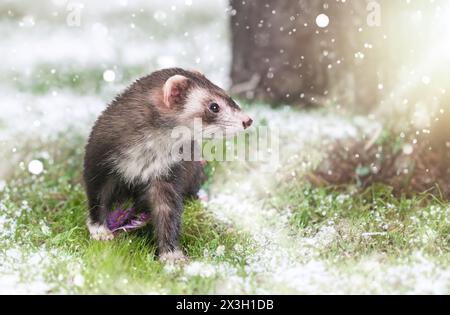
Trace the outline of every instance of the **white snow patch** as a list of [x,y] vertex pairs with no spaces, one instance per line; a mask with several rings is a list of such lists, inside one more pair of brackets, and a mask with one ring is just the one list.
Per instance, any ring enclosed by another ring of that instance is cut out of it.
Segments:
[[[226,179],[222,178],[212,185],[212,193],[208,206],[218,219],[232,224],[249,233],[257,244],[255,253],[250,256],[246,267],[247,277],[238,280],[234,279],[232,284],[224,284],[225,288],[243,293],[274,294],[279,293],[328,294],[339,293],[343,294],[372,293],[448,293],[449,274],[450,268],[444,268],[426,259],[411,262],[400,265],[380,262],[375,258],[369,258],[356,264],[352,270],[342,270],[335,266],[330,265],[319,257],[320,250],[330,245],[337,237],[337,232],[331,223],[323,227],[312,237],[302,237],[298,235],[292,235],[288,225],[290,211],[276,211],[268,206],[265,199],[286,172],[286,166],[293,161],[298,167],[298,162],[307,157],[312,147],[326,143],[333,139],[358,136],[358,126],[364,126],[368,133],[378,127],[376,123],[362,119],[351,121],[340,119],[332,115],[323,115],[315,113],[303,113],[290,110],[284,111],[258,108],[253,110],[252,115],[256,120],[267,117],[269,126],[280,128],[281,163],[277,166],[262,164],[258,166],[252,165],[252,173],[238,167],[225,173]],[[257,282],[257,287],[243,284]],[[312,166],[306,164],[305,171]]]

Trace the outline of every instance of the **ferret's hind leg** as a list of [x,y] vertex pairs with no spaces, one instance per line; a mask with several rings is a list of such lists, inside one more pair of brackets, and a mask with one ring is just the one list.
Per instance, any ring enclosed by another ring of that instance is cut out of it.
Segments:
[[90,211],[87,221],[87,226],[90,233],[92,239],[97,240],[101,240],[105,241],[114,239],[114,234],[110,231],[107,225],[107,218],[113,204],[115,200],[115,188],[116,186],[114,180],[110,179],[99,189],[99,192],[94,196],[89,196],[88,192],[89,206]]
[[145,212],[150,213],[151,209],[151,205],[149,193],[150,186],[145,186],[147,187],[138,190],[134,193],[133,200],[133,209],[139,212]]

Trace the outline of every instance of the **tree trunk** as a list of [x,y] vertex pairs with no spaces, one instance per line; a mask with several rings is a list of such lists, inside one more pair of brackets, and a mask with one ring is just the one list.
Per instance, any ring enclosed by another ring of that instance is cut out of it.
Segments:
[[[361,50],[363,46],[360,29],[366,22],[366,1],[356,0],[349,0],[344,3],[333,1],[312,1],[300,0],[292,1],[276,0],[264,2],[255,0],[230,0],[232,9],[231,26],[233,60],[231,70],[232,92],[250,100],[257,100],[275,104],[321,104],[329,100],[340,102],[376,105],[378,94],[378,83],[377,62],[367,52],[365,59],[355,60],[355,53]],[[319,14],[325,14],[329,17],[330,25],[321,29],[316,23],[316,19]]]

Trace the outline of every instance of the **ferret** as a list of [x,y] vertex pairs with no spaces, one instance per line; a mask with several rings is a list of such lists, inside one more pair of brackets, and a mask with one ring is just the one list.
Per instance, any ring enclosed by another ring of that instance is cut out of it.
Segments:
[[113,206],[132,199],[134,209],[149,212],[157,243],[157,253],[161,262],[174,263],[188,259],[180,248],[179,240],[183,203],[186,198],[195,198],[205,178],[201,161],[173,159],[171,152],[175,140],[171,135],[172,129],[181,126],[191,129],[194,119],[202,119],[202,132],[211,134],[220,130],[235,133],[245,130],[252,125],[252,120],[225,91],[211,82],[202,73],[176,68],[170,68],[157,71],[137,80],[122,93],[118,95],[100,115],[94,125],[85,148],[84,169],[83,173],[89,210],[87,226],[93,240],[112,240],[115,236],[107,227],[107,218]]

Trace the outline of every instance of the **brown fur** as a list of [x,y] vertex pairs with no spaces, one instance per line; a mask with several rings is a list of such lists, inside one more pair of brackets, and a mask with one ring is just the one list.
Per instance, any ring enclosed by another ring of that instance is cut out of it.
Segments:
[[[84,177],[90,212],[89,216],[90,224],[105,225],[108,214],[114,205],[132,199],[137,210],[142,211],[151,211],[152,221],[157,238],[159,254],[179,251],[178,241],[184,198],[195,197],[205,177],[201,163],[197,161],[183,161],[170,164],[168,170],[159,174],[151,174],[146,178],[138,180],[126,178],[118,170],[115,161],[121,161],[127,166],[127,158],[132,152],[135,159],[130,159],[129,164],[130,168],[145,170],[156,158],[164,146],[158,146],[161,141],[165,142],[172,128],[185,122],[180,121],[180,115],[190,91],[196,88],[205,88],[212,97],[219,97],[236,112],[240,112],[239,108],[227,94],[201,74],[176,68],[158,71],[138,80],[114,100],[100,116],[93,127],[86,149],[84,165]],[[163,87],[167,80],[175,75],[181,75],[189,79],[177,88],[176,92],[170,98],[171,103],[168,107],[164,102]],[[215,123],[214,116],[206,110],[198,113],[208,125]],[[153,140],[152,145],[148,145],[148,139]]]

